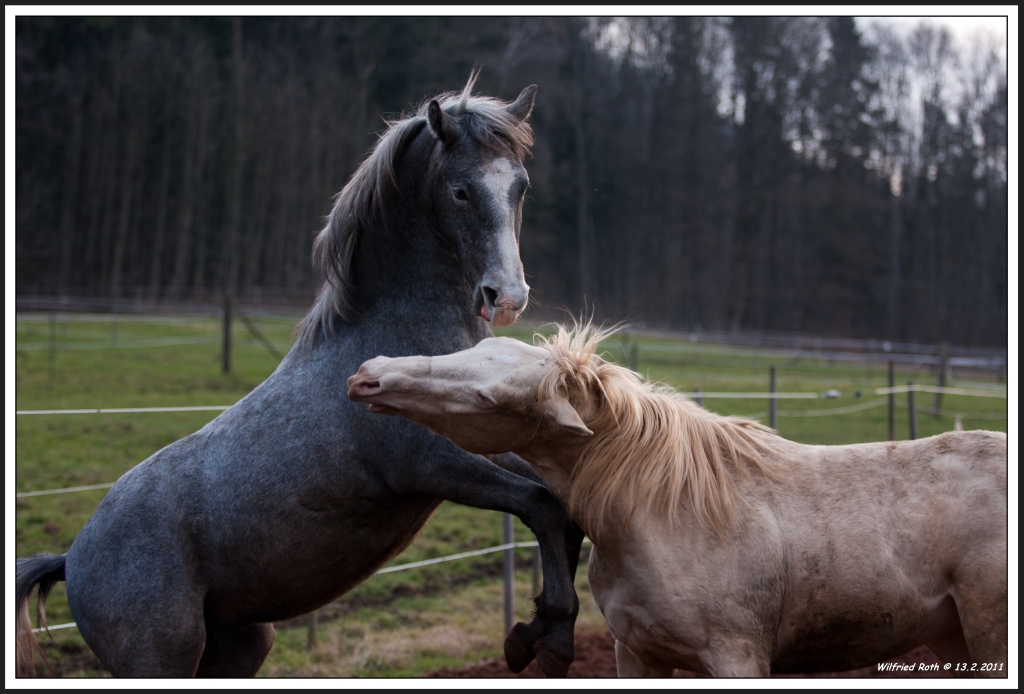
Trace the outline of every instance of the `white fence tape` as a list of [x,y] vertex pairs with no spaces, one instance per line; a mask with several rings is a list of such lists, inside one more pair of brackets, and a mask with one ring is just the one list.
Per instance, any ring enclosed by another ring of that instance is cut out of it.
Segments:
[[797,411],[779,410],[777,414],[782,417],[807,417],[837,415],[860,411],[883,405],[887,402],[887,398],[881,398],[876,400],[844,407],[813,410]]
[[771,398],[780,399],[816,399],[821,397],[820,393],[800,392],[778,392],[774,393],[766,392],[762,393],[754,392],[691,392],[682,394],[692,399],[703,398],[726,399],[767,399]]
[[49,626],[45,628],[34,628],[32,631],[36,633],[47,631],[51,631],[75,627],[78,625],[74,622],[61,624]]
[[534,541],[529,542],[509,543],[478,550],[449,555],[442,557],[389,567],[380,570],[375,574],[382,574],[450,561],[463,558],[482,555],[490,553],[512,549],[538,546],[538,542]]
[[896,394],[905,393],[910,391],[919,392],[940,393],[944,394],[980,397],[1007,398],[1007,392],[988,390],[955,388],[921,385],[907,385],[894,387],[878,388],[874,390],[875,394]]
[[229,409],[231,405],[223,406],[194,406],[172,407],[134,408],[103,408],[81,409],[51,410],[39,410],[17,411],[16,415],[55,415],[78,414],[108,414],[131,413],[176,412],[203,411],[222,411]]
[[[198,411],[222,411],[228,409],[230,405],[219,406],[163,407],[141,408],[95,408],[52,410],[36,410],[16,411],[17,415],[108,414],[129,413],[175,412]],[[683,394],[692,399],[702,398],[709,399],[817,399],[823,397],[822,393],[810,392],[691,392]],[[924,385],[910,385],[887,388],[876,388],[873,393],[880,395],[905,393],[909,391],[971,396],[980,397],[1007,398],[1007,393],[1000,391],[941,387]],[[843,410],[853,412],[873,406],[865,403],[843,408],[835,408],[832,412],[838,414]],[[787,416],[801,416],[794,413]]]
[[222,338],[216,335],[212,336],[203,336],[172,338],[124,339],[113,342],[109,340],[81,342],[59,341],[52,345],[48,342],[23,343],[16,346],[16,351],[41,351],[53,348],[59,351],[70,351],[160,347],[184,345],[209,344],[220,342]]
[[100,484],[66,488],[17,493],[16,498],[28,497],[45,495],[101,489],[111,488],[115,483]]

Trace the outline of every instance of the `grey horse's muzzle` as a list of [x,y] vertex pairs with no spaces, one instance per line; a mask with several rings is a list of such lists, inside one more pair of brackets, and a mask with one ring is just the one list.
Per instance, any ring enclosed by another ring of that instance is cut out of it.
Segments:
[[528,302],[529,294],[529,286],[524,282],[514,283],[498,289],[483,281],[477,288],[474,304],[474,313],[482,317],[496,327],[502,327],[512,325],[525,308]]

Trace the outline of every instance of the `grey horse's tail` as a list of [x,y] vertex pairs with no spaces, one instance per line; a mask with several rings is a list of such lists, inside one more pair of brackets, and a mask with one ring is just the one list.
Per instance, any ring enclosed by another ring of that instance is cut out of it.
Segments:
[[39,627],[46,628],[44,609],[47,596],[56,582],[65,580],[66,555],[37,554],[29,557],[18,559],[16,565],[16,640],[17,674],[21,676],[31,676],[35,674],[34,652],[38,650],[48,669],[49,664],[33,633],[28,610],[28,600],[33,587],[39,585],[37,605]]

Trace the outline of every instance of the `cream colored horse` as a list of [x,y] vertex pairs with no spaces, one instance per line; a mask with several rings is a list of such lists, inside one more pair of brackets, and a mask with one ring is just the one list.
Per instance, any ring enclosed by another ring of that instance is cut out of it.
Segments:
[[515,452],[533,466],[595,543],[588,571],[593,594],[614,636],[619,676],[668,676],[678,667],[718,676],[766,676],[770,673],[838,671],[879,663],[926,643],[944,662],[971,664],[979,674],[1007,676],[1007,435],[981,431],[949,433],[917,441],[812,447],[788,441],[753,421],[713,414],[663,386],[644,383],[632,372],[603,360],[593,353],[602,334],[586,329],[573,333],[563,330],[537,347],[506,338],[488,338],[469,350],[442,357],[378,358],[365,362],[349,381],[349,398],[370,403],[371,411],[407,416],[475,453]]

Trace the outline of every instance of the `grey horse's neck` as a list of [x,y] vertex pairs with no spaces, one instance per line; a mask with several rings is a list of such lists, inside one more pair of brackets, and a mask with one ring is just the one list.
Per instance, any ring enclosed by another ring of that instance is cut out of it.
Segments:
[[437,228],[436,222],[421,212],[415,214],[410,211],[402,215],[395,214],[384,229],[367,230],[361,235],[353,266],[357,302],[361,313],[371,315],[383,305],[398,311],[408,310],[422,314],[425,305],[442,306],[463,306],[467,312],[471,311],[474,286],[464,269],[455,249],[447,247],[441,230]]
[[403,170],[398,172],[400,194],[394,196],[378,227],[361,230],[352,266],[357,310],[366,320],[409,321],[424,328],[432,327],[445,332],[487,332],[485,325],[472,311],[476,279],[470,276],[463,250],[441,227],[433,212],[429,191],[431,185],[425,173],[427,152],[417,141],[403,161]]

